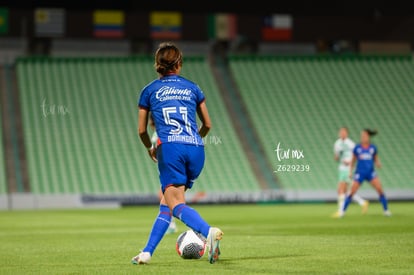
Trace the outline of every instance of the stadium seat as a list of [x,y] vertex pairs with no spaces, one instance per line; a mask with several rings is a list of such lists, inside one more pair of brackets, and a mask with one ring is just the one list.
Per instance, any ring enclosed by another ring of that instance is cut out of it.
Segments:
[[[137,101],[141,88],[157,76],[153,67],[153,58],[146,56],[135,57],[79,58],[22,58],[17,61],[17,72],[23,115],[25,144],[32,192],[36,194],[153,194],[159,191],[159,183],[157,165],[150,160],[137,135]],[[227,114],[206,60],[199,57],[186,58],[182,74],[196,81],[204,90],[213,122],[213,129],[206,139],[206,162],[204,171],[197,182],[197,191],[223,192],[236,190],[243,191],[258,191],[259,187]]]
[[[299,190],[335,190],[337,177],[336,169],[337,165],[333,160],[333,146],[339,127],[345,125],[349,127],[351,137],[358,143],[360,130],[366,127],[377,128],[380,134],[372,140],[378,145],[383,167],[379,172],[384,185],[388,189],[408,189],[412,184],[412,173],[409,165],[411,157],[414,153],[411,141],[414,134],[414,128],[410,126],[414,118],[412,107],[414,100],[414,80],[412,76],[414,69],[414,63],[411,56],[239,56],[230,56],[230,67],[243,99],[248,107],[249,115],[254,122],[261,141],[265,145],[266,156],[275,166],[280,165],[302,164],[310,166],[310,172],[278,172],[277,176],[284,189]],[[279,142],[284,149],[298,149],[303,151],[305,157],[301,159],[286,159],[279,162],[275,153],[276,146]]]
[[[6,194],[7,190],[7,186],[5,170],[5,157],[3,145],[3,132],[2,120],[1,113],[2,115],[2,110],[0,109],[0,154],[0,195],[2,194]],[[0,107],[1,108],[3,108],[3,106]]]

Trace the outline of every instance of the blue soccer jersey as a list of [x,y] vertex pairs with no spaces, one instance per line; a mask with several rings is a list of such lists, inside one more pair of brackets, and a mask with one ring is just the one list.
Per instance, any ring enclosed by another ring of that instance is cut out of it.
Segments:
[[357,162],[356,171],[364,173],[366,173],[374,171],[374,160],[377,153],[377,149],[375,145],[370,144],[368,147],[364,147],[359,144],[355,147],[353,152],[357,159]]
[[376,173],[374,168],[375,166],[375,157],[377,153],[377,149],[375,145],[369,145],[368,147],[364,147],[359,144],[354,148],[353,152],[357,160],[357,164],[355,172],[354,179],[360,183],[366,180],[370,181],[376,177]]
[[159,143],[177,143],[197,145],[203,145],[203,141],[198,132],[197,119],[197,108],[199,104],[203,102],[205,98],[203,93],[197,84],[179,75],[169,75],[153,81],[143,88],[139,97],[138,106],[146,109],[151,112],[159,139]]

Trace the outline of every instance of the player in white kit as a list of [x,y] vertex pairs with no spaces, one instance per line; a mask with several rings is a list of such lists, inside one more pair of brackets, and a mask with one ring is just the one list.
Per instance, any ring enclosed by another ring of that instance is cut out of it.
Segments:
[[[351,180],[349,176],[350,172],[350,166],[353,154],[353,150],[356,144],[349,138],[348,133],[349,132],[347,127],[341,127],[338,134],[339,138],[335,141],[334,146],[334,158],[338,163],[338,196],[337,194],[338,209],[333,215],[333,217],[339,217],[339,215],[342,210],[350,181]],[[362,213],[365,214],[368,209],[369,201],[364,199],[356,194],[353,196],[353,200],[359,204],[362,208]]]

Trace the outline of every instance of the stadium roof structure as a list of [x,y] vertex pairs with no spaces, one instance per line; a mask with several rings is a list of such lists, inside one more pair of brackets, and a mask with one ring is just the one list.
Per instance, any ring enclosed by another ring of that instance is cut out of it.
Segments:
[[296,0],[284,1],[270,1],[266,0],[246,1],[229,0],[223,1],[214,0],[199,2],[201,1],[178,0],[172,1],[160,0],[142,1],[126,0],[122,1],[106,0],[93,0],[89,1],[75,0],[64,0],[60,1],[46,0],[35,0],[31,1],[21,0],[1,0],[0,5],[12,8],[31,9],[39,7],[51,7],[81,10],[98,9],[116,9],[146,11],[156,10],[175,11],[205,13],[213,12],[256,13],[289,13],[295,15],[310,15],[314,16],[321,15],[339,16],[344,15],[372,16],[376,14],[397,16],[414,14],[414,8],[406,4],[406,1],[358,1],[354,0],[342,1],[300,1]]

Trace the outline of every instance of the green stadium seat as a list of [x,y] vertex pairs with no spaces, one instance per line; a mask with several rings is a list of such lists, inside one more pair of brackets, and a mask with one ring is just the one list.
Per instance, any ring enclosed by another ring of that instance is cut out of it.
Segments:
[[[383,167],[379,172],[385,189],[412,189],[412,176],[411,167],[407,165],[414,154],[414,149],[411,145],[414,129],[411,125],[414,118],[412,107],[414,100],[414,79],[412,73],[414,69],[414,63],[411,57],[350,56],[341,57],[329,56],[325,57],[315,56],[290,57],[280,56],[250,57],[246,56],[231,56],[229,63],[243,99],[248,107],[248,115],[252,118],[261,142],[265,148],[266,156],[275,166],[279,164],[310,164],[311,172],[277,173],[278,179],[285,190],[336,190],[336,164],[333,160],[333,144],[337,136],[339,126],[348,125],[351,137],[358,142],[360,129],[367,127],[377,128],[380,134],[372,140],[378,145]],[[287,160],[278,162],[274,151],[279,141],[285,148],[301,148],[306,158],[299,160]]]
[[[32,193],[39,194],[152,194],[159,192],[159,183],[157,165],[150,160],[137,135],[137,101],[141,88],[157,76],[153,68],[153,58],[146,56],[124,58],[22,58],[17,61],[17,73],[21,100],[26,154],[28,159],[29,177]],[[213,124],[212,132],[206,137],[206,161],[205,168],[197,183],[196,191],[220,192],[233,191],[255,191],[260,190],[245,154],[242,149],[220,96],[207,62],[204,58],[194,57],[186,59],[182,74],[196,81],[205,92]]]
[[[0,155],[0,195],[2,194],[6,194],[7,192],[6,172],[5,167],[5,157],[3,144],[3,128],[1,124],[2,124],[1,109],[0,110]],[[2,105],[1,108],[3,107]]]

